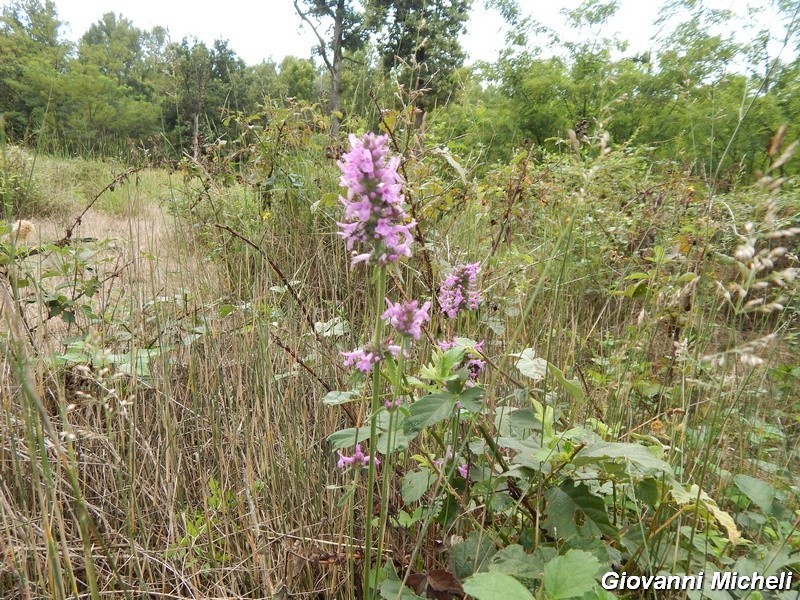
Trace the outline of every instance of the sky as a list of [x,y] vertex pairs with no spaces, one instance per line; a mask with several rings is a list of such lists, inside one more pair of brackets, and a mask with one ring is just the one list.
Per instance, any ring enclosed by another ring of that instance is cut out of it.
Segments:
[[[230,40],[229,46],[249,65],[271,59],[279,62],[286,55],[309,57],[316,38],[302,24],[293,7],[292,0],[227,0],[217,3],[192,0],[55,0],[59,18],[67,24],[63,30],[66,38],[75,41],[106,12],[115,12],[131,20],[138,28],[149,29],[158,25],[168,29],[172,41],[179,41],[185,36],[193,36],[209,45],[219,38]],[[656,0],[620,0],[621,8],[602,33],[605,38],[615,34],[630,42],[629,53],[647,50],[656,31],[653,25],[661,2]],[[469,63],[478,60],[492,61],[496,59],[504,41],[502,19],[496,12],[484,10],[482,0],[475,0],[467,34],[462,39],[462,44],[469,56]],[[561,10],[578,8],[582,0],[519,0],[523,9],[543,24],[567,35]],[[710,6],[735,8],[743,14],[747,0],[705,0]],[[751,0],[752,4],[768,7],[770,0]],[[761,10],[759,14],[767,21],[769,11]],[[6,5],[8,0],[1,0],[0,4]]]

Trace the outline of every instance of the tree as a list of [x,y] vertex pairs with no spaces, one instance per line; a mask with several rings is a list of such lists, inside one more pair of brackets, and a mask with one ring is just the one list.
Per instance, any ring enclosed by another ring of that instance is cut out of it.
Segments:
[[67,64],[67,57],[71,48],[69,44],[60,40],[59,33],[62,24],[58,17],[53,0],[16,0],[4,7],[0,20],[0,106],[5,114],[7,131],[13,138],[22,139],[35,127],[40,127],[46,118],[53,119],[53,114],[47,112],[52,92],[58,89],[58,81]]
[[244,83],[243,104],[248,110],[252,110],[258,105],[265,102],[272,92],[278,88],[278,66],[273,60],[264,61],[256,65],[248,66],[244,74]]
[[173,102],[169,107],[167,125],[177,137],[178,146],[183,146],[182,137],[188,133],[192,139],[189,145],[193,158],[199,158],[202,140],[206,136],[217,133],[223,125],[222,110],[226,108],[236,109],[240,108],[238,91],[244,92],[245,64],[228,46],[226,41],[216,40],[210,50],[204,43],[195,40],[191,43],[186,38],[179,44],[171,44],[168,49],[171,59],[174,88],[172,92]]
[[314,100],[314,83],[317,77],[317,73],[311,60],[305,59],[300,59],[293,56],[286,56],[282,61],[280,65],[280,71],[278,77],[278,88],[282,96],[289,97],[310,102]]
[[[293,0],[296,12],[313,31],[319,42],[317,50],[330,76],[330,109],[332,116],[332,136],[337,137],[340,120],[342,70],[344,50],[355,51],[365,45],[365,31],[362,25],[362,15],[356,9],[352,0]],[[305,8],[300,7],[301,1]]]
[[446,103],[454,94],[458,84],[453,74],[463,65],[465,54],[458,41],[459,35],[464,32],[472,0],[371,0],[369,18],[373,28],[379,32],[379,49],[384,67],[387,72],[396,71],[400,80],[407,85],[417,110],[415,118],[417,129],[421,132],[424,122],[425,111],[439,104]]
[[139,81],[137,77],[144,57],[142,43],[144,32],[133,25],[131,21],[113,13],[105,13],[102,18],[90,26],[89,30],[82,36],[78,50],[79,60],[84,63],[97,65],[103,75],[116,79],[118,84],[136,88]]

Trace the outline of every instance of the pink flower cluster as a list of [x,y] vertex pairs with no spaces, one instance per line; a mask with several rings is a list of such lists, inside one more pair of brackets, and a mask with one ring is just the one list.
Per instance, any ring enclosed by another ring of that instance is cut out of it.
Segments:
[[[442,469],[446,462],[454,458],[454,456],[451,445],[446,446],[445,454],[443,458],[434,459],[432,462],[437,469]],[[467,479],[469,475],[469,464],[461,464],[455,466],[458,473],[462,478]]]
[[[477,353],[483,352],[484,341],[480,341],[466,351],[466,360],[461,364],[466,367],[469,373],[469,377],[465,384],[466,387],[473,387],[486,365],[486,361],[482,360]],[[443,352],[459,346],[455,340],[451,341],[444,340],[437,343],[439,347]]]
[[363,466],[368,466],[371,459],[376,467],[379,465],[380,461],[377,456],[371,457],[363,452],[361,444],[357,444],[353,455],[348,457],[344,455],[341,451],[337,451],[339,458],[337,465],[340,468],[345,468],[349,466],[354,466],[358,465]]
[[[417,301],[405,303],[393,303],[386,298],[388,309],[382,314],[382,319],[387,320],[400,334],[410,336],[418,340],[421,336],[421,328],[424,323],[430,320],[429,311],[431,303],[426,301],[420,308]],[[380,362],[383,357],[387,356],[398,357],[402,348],[388,340],[378,348],[360,348],[350,352],[342,352],[345,367],[355,366],[358,370],[365,374],[371,372],[374,365]]]
[[383,403],[386,410],[391,411],[396,409],[403,405],[403,398],[397,398],[394,400],[387,400]]
[[369,262],[384,264],[396,261],[402,256],[410,257],[413,238],[409,230],[416,224],[409,219],[403,208],[403,197],[400,193],[403,181],[397,171],[399,157],[388,157],[387,136],[368,133],[361,138],[349,135],[351,150],[344,154],[339,166],[342,172],[340,184],[348,189],[347,196],[339,198],[345,208],[345,222],[338,223],[340,230],[339,235],[345,239],[348,250],[352,250],[356,243],[371,246],[371,251],[353,255],[352,263]]
[[373,366],[379,362],[386,355],[396,357],[400,354],[401,350],[400,346],[388,342],[378,348],[360,348],[350,352],[340,352],[344,359],[343,365],[346,367],[354,366],[360,371],[365,374],[371,372]]
[[393,304],[387,297],[386,302],[388,306],[387,310],[382,314],[382,319],[388,321],[400,334],[410,336],[417,340],[421,338],[421,326],[430,320],[429,311],[431,304],[429,301],[424,303],[421,308],[416,300],[405,303],[400,302]]
[[439,296],[439,302],[442,312],[450,318],[454,318],[461,310],[473,310],[478,307],[482,299],[477,284],[477,276],[480,270],[480,263],[456,265],[441,284]]

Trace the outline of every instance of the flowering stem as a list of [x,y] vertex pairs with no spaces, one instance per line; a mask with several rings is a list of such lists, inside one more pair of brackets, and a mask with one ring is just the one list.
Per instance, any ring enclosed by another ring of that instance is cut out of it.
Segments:
[[[378,557],[382,557],[383,553],[385,534],[388,518],[388,508],[389,488],[390,479],[393,472],[394,464],[393,455],[387,451],[384,463],[381,486],[381,506],[378,530],[377,551]],[[388,448],[393,448],[395,432],[394,431],[396,410],[392,410],[389,415],[388,429],[387,434],[387,444]]]
[[[374,460],[370,460],[368,464],[367,494],[366,501],[366,518],[365,569],[367,574],[365,589],[366,598],[371,599],[375,597],[377,582],[377,564],[374,572],[372,568],[372,522],[374,514],[374,491],[376,466]],[[378,266],[376,274],[375,297],[375,322],[373,340],[373,347],[378,348],[382,342],[384,329],[383,322],[381,317],[386,288],[386,266]],[[369,452],[372,457],[376,456],[377,440],[377,415],[380,409],[381,383],[381,370],[376,364],[372,372],[372,399],[370,415],[370,425]]]

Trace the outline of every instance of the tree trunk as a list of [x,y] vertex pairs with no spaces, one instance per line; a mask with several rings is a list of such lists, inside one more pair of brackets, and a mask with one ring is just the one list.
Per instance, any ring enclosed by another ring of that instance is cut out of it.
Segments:
[[200,155],[199,122],[200,114],[197,110],[194,115],[193,122],[193,135],[192,140],[193,158],[196,162],[198,160]]
[[340,124],[340,120],[339,115],[341,103],[341,81],[343,46],[343,31],[345,12],[345,0],[338,0],[336,10],[334,17],[334,23],[331,71],[331,96],[330,100],[331,122],[331,135],[334,139],[338,137]]

